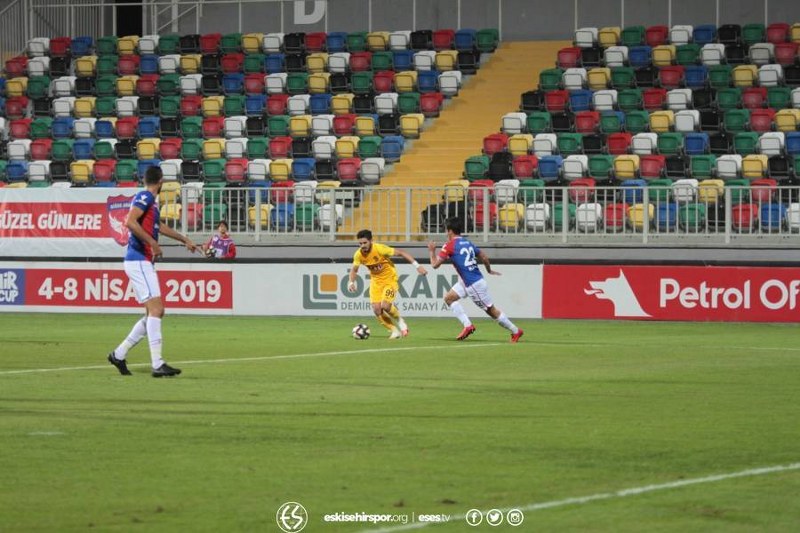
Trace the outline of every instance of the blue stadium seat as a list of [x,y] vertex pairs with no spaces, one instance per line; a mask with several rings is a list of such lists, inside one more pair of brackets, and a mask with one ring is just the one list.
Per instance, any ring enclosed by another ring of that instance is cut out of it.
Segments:
[[399,161],[404,148],[405,139],[402,136],[392,135],[384,136],[381,143],[381,156],[388,162],[392,162]]
[[393,62],[394,70],[398,72],[402,71],[411,70],[414,68],[413,65],[414,50],[394,50],[393,53]]
[[714,42],[716,38],[716,26],[711,24],[707,24],[703,25],[694,26],[693,35],[693,40],[695,44],[702,46],[706,44]]
[[158,74],[158,55],[142,55],[140,61],[140,74]]
[[78,57],[80,56],[91,55],[94,44],[93,38],[89,36],[80,36],[72,39],[71,46],[71,52],[73,57]]
[[265,58],[264,63],[265,67],[265,71],[267,74],[280,73],[285,71],[285,54],[268,54]]
[[160,117],[150,116],[141,117],[138,124],[138,138],[150,138],[159,137],[160,133]]
[[777,231],[781,229],[786,215],[786,208],[783,204],[769,203],[765,203],[761,205],[760,212],[760,222],[762,229],[769,231]]
[[477,31],[474,29],[464,28],[466,29],[460,29],[456,31],[454,41],[455,49],[461,51],[471,51],[475,49],[475,42]]
[[312,94],[310,97],[310,102],[309,104],[311,115],[324,114],[330,114],[332,95],[325,93],[323,94]]
[[327,52],[329,53],[346,52],[347,50],[346,44],[347,36],[347,32],[329,32],[326,38],[326,42]]
[[685,67],[684,76],[685,83],[688,88],[697,89],[705,87],[708,76],[708,68],[704,65],[689,65]]
[[624,203],[630,205],[640,203],[642,203],[644,198],[644,188],[646,185],[646,180],[642,179],[631,179],[622,181],[621,186],[624,192]]
[[649,46],[634,46],[629,49],[628,58],[631,67],[637,68],[650,66],[652,62],[652,48]]
[[280,203],[270,212],[271,226],[274,229],[285,231],[292,229],[294,216],[294,204],[290,203]]
[[27,181],[28,173],[28,161],[12,160],[14,161],[9,161],[6,167],[6,178],[8,182],[22,182]]
[[144,177],[146,170],[152,166],[160,166],[161,160],[157,159],[149,159],[147,160],[141,160],[137,162],[137,174],[140,179]]
[[437,92],[438,88],[438,77],[441,72],[434,70],[428,71],[419,71],[418,73],[417,84],[418,92],[423,93]]
[[261,203],[267,203],[269,199],[269,191],[272,184],[270,180],[260,180],[256,181],[247,181],[247,187],[251,190],[248,190],[249,205],[255,205],[256,201],[256,194],[259,193],[261,201]]
[[294,158],[292,164],[292,174],[294,181],[305,181],[314,179],[315,164],[316,160],[313,158]]
[[0,78],[0,94],[5,94],[6,88],[6,79],[4,78]]
[[670,202],[667,203],[663,202],[658,204],[658,207],[655,213],[657,228],[661,231],[668,231],[675,230],[677,225],[677,204]]
[[710,141],[709,134],[705,132],[700,133],[689,133],[685,135],[684,142],[684,150],[687,155],[700,155],[709,153],[710,149]]
[[245,102],[245,111],[246,115],[251,116],[261,116],[264,114],[264,110],[266,103],[266,95],[261,94],[257,95],[251,95],[246,97]]
[[[4,116],[5,114],[5,98],[1,96],[0,97],[0,115]],[[4,92],[5,79],[2,79],[3,83],[3,87],[1,89],[0,87],[0,92],[1,94],[3,90]]]
[[222,83],[223,93],[227,95],[236,94],[242,94],[244,91],[244,74],[240,73],[234,73],[232,74],[225,74],[222,79]]
[[575,90],[569,92],[569,100],[570,110],[574,113],[582,111],[587,111],[591,109],[593,91],[589,90]]
[[[800,132],[788,132],[785,137],[785,148],[787,155],[795,156],[800,155]],[[800,169],[796,169],[797,172],[800,173]]]
[[70,117],[60,117],[54,119],[52,125],[52,135],[54,139],[63,138],[72,138],[75,118]]
[[547,156],[544,156],[539,159],[539,178],[545,181],[545,182],[558,180],[560,178],[561,170],[563,163],[563,157],[559,155],[551,155]]
[[73,144],[73,152],[75,160],[94,159],[94,149],[95,139],[77,139]]
[[103,120],[98,120],[95,124],[95,134],[98,139],[104,138],[111,139],[116,138],[115,135],[114,125],[111,121]]

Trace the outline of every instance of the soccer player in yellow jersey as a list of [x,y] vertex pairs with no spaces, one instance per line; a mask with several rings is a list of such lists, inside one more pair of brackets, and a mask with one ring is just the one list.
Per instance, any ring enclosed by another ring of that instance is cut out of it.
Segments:
[[415,267],[420,275],[426,275],[427,271],[408,253],[399,249],[373,241],[372,231],[364,229],[357,233],[359,248],[354,254],[352,267],[349,274],[348,290],[353,293],[356,289],[355,280],[360,265],[366,266],[370,273],[370,300],[374,314],[379,322],[390,331],[390,339],[397,339],[408,335],[408,328],[394,303],[398,288],[398,277],[396,268],[391,259],[394,256],[401,256]]

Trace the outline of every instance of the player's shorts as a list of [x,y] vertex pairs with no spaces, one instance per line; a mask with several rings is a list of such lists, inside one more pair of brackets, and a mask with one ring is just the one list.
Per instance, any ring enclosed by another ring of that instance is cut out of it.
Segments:
[[460,298],[464,298],[468,296],[478,307],[485,311],[494,305],[488,290],[488,285],[485,279],[481,279],[468,287],[464,285],[463,281],[460,280],[451,288],[457,293]]
[[124,269],[133,286],[138,303],[144,303],[153,298],[161,296],[160,287],[157,274],[152,263],[148,261],[124,261]]
[[394,302],[398,291],[398,285],[396,281],[384,282],[379,282],[372,280],[370,284],[370,303],[390,302]]

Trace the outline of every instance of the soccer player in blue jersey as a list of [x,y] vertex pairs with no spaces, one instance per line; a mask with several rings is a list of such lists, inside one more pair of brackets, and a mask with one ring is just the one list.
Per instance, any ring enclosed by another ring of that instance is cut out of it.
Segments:
[[182,371],[169,365],[162,359],[162,344],[161,323],[164,311],[158,278],[154,268],[154,262],[163,254],[157,240],[161,234],[181,242],[193,253],[197,248],[192,240],[167,226],[160,227],[160,216],[157,198],[162,186],[162,170],[157,167],[150,167],[146,172],[144,179],[145,189],[134,196],[126,222],[129,232],[129,239],[124,262],[124,269],[133,286],[137,301],[145,306],[145,316],[138,320],[128,335],[117,348],[108,355],[108,361],[117,368],[122,375],[131,375],[126,363],[127,352],[146,335],[149,342],[153,377],[169,377],[178,375]]
[[455,340],[464,340],[476,331],[459,300],[469,296],[476,305],[497,321],[499,325],[511,332],[511,342],[516,343],[523,336],[523,330],[519,328],[499,309],[495,306],[489,293],[487,284],[479,268],[481,262],[489,275],[502,275],[497,271],[492,269],[488,256],[468,239],[462,236],[462,221],[458,218],[448,218],[445,223],[448,241],[437,255],[435,242],[428,242],[430,264],[433,269],[437,269],[449,259],[459,275],[459,280],[444,297],[444,301],[462,324],[464,328]]

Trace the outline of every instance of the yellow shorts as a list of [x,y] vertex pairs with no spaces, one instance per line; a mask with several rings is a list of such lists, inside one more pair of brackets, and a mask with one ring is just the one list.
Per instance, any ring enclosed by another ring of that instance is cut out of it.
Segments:
[[392,303],[395,300],[398,289],[398,284],[395,282],[376,282],[372,281],[370,285],[370,303],[379,303],[384,301]]

